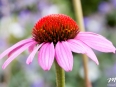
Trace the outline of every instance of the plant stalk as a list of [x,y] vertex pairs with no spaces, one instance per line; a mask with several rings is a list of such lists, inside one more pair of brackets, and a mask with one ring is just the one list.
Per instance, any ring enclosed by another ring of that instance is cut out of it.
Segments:
[[[81,1],[79,0],[73,0],[74,7],[75,13],[76,18],[81,31],[85,31],[85,29],[83,19],[83,15],[82,10]],[[87,56],[83,54],[82,56],[83,60],[84,73],[85,79],[85,87],[92,87],[92,86],[88,78],[88,60]]]
[[56,83],[57,87],[65,87],[65,72],[58,64],[56,60],[55,59],[55,63],[56,75]]

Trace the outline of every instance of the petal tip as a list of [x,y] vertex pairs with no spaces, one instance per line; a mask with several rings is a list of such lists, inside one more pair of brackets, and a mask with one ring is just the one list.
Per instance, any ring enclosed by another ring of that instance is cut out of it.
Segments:
[[26,62],[27,65],[30,65],[32,63],[30,62]]
[[72,65],[72,67],[62,68],[67,72],[68,72],[72,71],[73,67]]
[[51,69],[49,68],[46,68],[42,70],[46,71],[49,71]]
[[98,65],[99,65],[99,61],[97,60],[95,61],[94,62]]
[[3,70],[7,67],[3,65],[2,68]]
[[116,54],[114,53],[116,53],[116,48],[114,47],[113,46],[112,53]]
[[73,70],[71,69],[69,69],[64,71],[69,72]]
[[98,65],[99,65],[99,62],[95,63]]

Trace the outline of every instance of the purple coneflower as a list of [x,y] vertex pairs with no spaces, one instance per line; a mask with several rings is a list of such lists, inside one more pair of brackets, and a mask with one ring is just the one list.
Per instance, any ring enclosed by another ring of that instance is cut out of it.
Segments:
[[45,70],[50,70],[50,69],[55,58],[60,67],[61,67],[66,71],[71,71],[73,66],[73,57],[72,52],[78,53],[85,54],[97,64],[99,64],[99,63],[96,56],[92,50],[91,48],[103,52],[111,52],[115,53],[116,49],[111,42],[104,37],[98,34],[90,32],[80,32],[79,28],[75,21],[69,17],[65,15],[61,14],[51,14],[53,15],[49,15],[42,18],[36,23],[32,31],[32,36],[34,37],[27,39],[23,40],[17,43],[8,49],[3,52],[0,56],[0,59],[4,57],[6,55],[8,55],[9,58],[6,60],[2,67],[4,69],[6,68],[9,63],[13,60],[20,54],[25,50],[28,48],[31,53],[27,59],[26,63],[29,64],[33,61],[34,55],[35,57],[36,52],[38,52],[38,62],[42,69]]

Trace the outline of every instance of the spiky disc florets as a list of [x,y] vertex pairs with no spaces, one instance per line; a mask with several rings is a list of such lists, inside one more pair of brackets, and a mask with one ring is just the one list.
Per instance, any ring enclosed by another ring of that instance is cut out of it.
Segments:
[[69,39],[73,39],[77,34],[79,32],[79,28],[75,21],[69,17],[65,15],[61,14],[51,14],[53,15],[49,15],[42,18],[37,22],[33,29],[32,33],[33,37],[38,43],[49,42],[53,42],[55,44],[59,41],[64,41]]

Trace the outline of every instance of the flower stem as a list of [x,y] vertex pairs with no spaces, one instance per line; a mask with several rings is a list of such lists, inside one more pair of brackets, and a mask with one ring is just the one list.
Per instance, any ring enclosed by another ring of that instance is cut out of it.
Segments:
[[88,60],[86,55],[82,55],[83,57],[83,65],[84,69],[85,81],[85,86],[88,87],[92,87],[92,86],[88,78],[88,65],[87,67]]
[[[77,21],[81,31],[85,31],[85,29],[83,19],[83,15],[81,5],[81,1],[79,0],[73,0],[74,7]],[[87,56],[83,54],[82,57],[83,55],[83,64],[84,70],[85,82],[85,86],[88,87],[92,87],[92,86],[88,78],[88,60]]]
[[55,59],[55,63],[56,75],[56,83],[57,87],[65,87],[65,73],[63,69],[59,66],[56,60]]
[[83,15],[81,5],[81,1],[79,0],[73,0],[75,13],[76,18],[81,31],[85,31],[83,19]]

